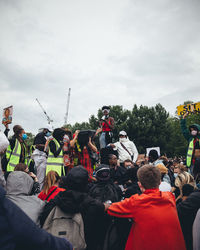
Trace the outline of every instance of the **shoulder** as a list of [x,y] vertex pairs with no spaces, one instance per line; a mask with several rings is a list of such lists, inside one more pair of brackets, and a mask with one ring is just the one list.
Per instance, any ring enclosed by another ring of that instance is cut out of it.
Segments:
[[15,143],[17,139],[14,135],[13,138],[12,136],[9,140],[10,143]]
[[38,196],[38,198],[42,199],[40,200],[45,200],[46,196],[47,197],[46,193],[45,195],[43,191],[41,191]]
[[135,145],[133,141],[129,140],[126,142],[131,145]]
[[39,138],[44,136],[44,134],[45,133],[42,132],[38,133],[35,137],[35,138]]
[[189,195],[189,197],[184,201],[178,204],[177,207],[178,212],[181,213],[184,211],[187,211],[189,213],[193,213],[191,212],[199,208],[200,206],[200,191],[196,191]]

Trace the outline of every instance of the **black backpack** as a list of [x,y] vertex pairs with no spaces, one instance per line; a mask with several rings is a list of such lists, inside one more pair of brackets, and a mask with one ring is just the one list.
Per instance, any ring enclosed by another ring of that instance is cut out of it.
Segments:
[[132,221],[131,219],[121,218],[113,218],[107,230],[104,242],[103,250],[124,250],[125,248],[129,233],[132,225]]

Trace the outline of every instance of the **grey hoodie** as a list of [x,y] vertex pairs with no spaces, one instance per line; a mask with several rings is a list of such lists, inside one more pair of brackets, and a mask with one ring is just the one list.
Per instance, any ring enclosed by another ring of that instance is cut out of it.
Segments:
[[37,224],[39,225],[39,221],[38,218],[43,209],[45,203],[36,196],[32,195],[30,195],[33,185],[34,181],[33,180],[27,173],[20,171],[14,171],[9,174],[9,175],[7,179],[6,188],[6,193],[7,191],[6,197],[16,204],[19,207]]

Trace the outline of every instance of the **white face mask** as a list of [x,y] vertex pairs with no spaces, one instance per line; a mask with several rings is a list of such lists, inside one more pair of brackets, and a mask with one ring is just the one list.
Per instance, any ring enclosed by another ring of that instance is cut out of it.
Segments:
[[119,142],[123,142],[122,143],[127,141],[127,138],[119,138]]
[[191,133],[191,135],[196,136],[197,135],[197,131],[196,130],[192,130]]
[[174,173],[174,174],[175,179],[178,175],[178,173]]

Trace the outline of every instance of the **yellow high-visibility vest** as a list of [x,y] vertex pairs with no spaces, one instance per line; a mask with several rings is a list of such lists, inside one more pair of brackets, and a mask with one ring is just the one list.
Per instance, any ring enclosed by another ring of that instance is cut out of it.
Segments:
[[[55,157],[53,153],[52,153],[50,148],[49,147],[49,151],[46,167],[46,176],[49,171],[56,171],[60,177],[62,174],[62,169],[64,174],[65,175],[64,165],[63,156],[63,150],[61,150],[61,151],[57,157]],[[53,140],[56,146],[56,149],[57,151],[60,146],[60,145],[56,139],[54,138]]]
[[[14,148],[13,149],[12,151],[10,145],[8,147],[6,151],[6,158],[8,161],[7,168],[7,172],[15,171],[14,170],[15,166],[19,163],[20,163],[21,147],[21,145],[18,139],[16,139]],[[27,164],[27,151],[25,147],[25,162],[23,163]]]
[[[192,158],[194,147],[194,142],[193,144],[194,139],[192,139],[189,144],[187,153],[186,162],[186,166],[189,167],[191,166]],[[200,141],[199,142],[200,144]]]

